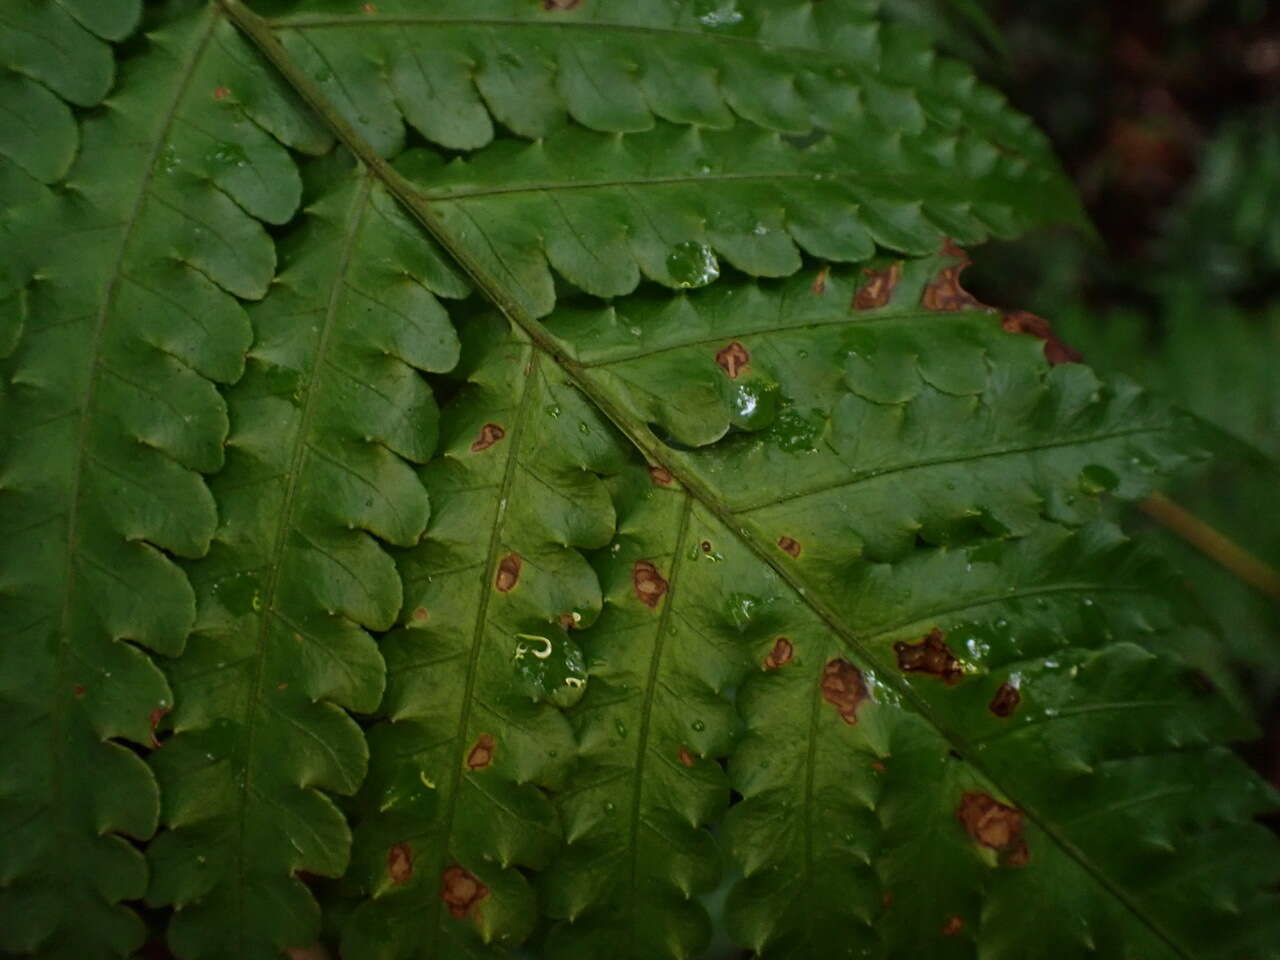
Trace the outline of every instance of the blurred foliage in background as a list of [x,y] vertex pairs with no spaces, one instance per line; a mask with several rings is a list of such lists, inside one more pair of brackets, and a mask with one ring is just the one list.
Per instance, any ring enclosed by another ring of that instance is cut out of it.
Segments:
[[[1168,492],[1172,498],[1271,564],[1280,566],[1280,248],[1280,5],[1260,0],[1036,0],[985,0],[998,35],[984,28],[977,0],[949,0],[954,17],[933,23],[944,45],[977,64],[1047,131],[1084,195],[1101,238],[1054,233],[978,250],[966,284],[988,304],[1023,307],[1051,319],[1059,333],[1097,368],[1121,371],[1164,393],[1205,421],[1212,461]],[[1154,534],[1188,578],[1188,588],[1221,624],[1230,668],[1268,730],[1252,759],[1280,785],[1280,604],[1252,590],[1167,532]],[[903,18],[936,19],[937,6],[913,0],[893,0]]]

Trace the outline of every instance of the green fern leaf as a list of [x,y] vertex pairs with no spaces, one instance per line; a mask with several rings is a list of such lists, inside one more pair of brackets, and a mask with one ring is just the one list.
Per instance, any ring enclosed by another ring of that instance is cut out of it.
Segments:
[[[1253,820],[1277,798],[1221,745],[1252,730],[1179,659],[1184,625],[1167,571],[1105,521],[1107,500],[1139,498],[1190,454],[1176,419],[1127,382],[1095,377],[1038,317],[982,307],[959,286],[963,244],[1083,217],[1042,136],[998,96],[866,0],[480,2],[286,2],[287,15],[267,21],[234,0],[159,9],[113,61],[138,14],[129,2],[22,4],[22,24],[64,17],[86,53],[75,63],[16,32],[0,49],[13,67],[0,134],[5,263],[0,279],[3,428],[0,698],[8,771],[0,791],[0,830],[17,853],[0,862],[0,947],[35,956],[128,956],[144,935],[126,900],[160,910],[179,958],[270,958],[330,939],[345,958],[697,958],[719,939],[763,957],[1275,957],[1279,844]],[[51,135],[31,137],[30,119],[48,108]]]

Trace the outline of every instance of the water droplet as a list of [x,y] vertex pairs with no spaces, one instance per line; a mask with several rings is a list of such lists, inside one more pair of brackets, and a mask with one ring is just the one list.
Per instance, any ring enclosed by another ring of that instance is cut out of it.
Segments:
[[620,718],[616,718],[614,724],[616,730],[617,730],[619,737],[625,738],[627,733],[627,729],[624,723]]
[[634,337],[640,337],[642,333],[642,329],[637,326],[633,326],[629,328],[630,334]]
[[561,409],[558,405],[552,404],[545,408],[547,414],[553,418],[558,418],[561,414]]
[[701,732],[705,730],[705,724],[702,720],[698,719],[693,721],[691,725],[692,729],[697,732]]
[[757,222],[752,231],[753,235],[758,236],[765,236],[769,231],[767,227],[763,223]]
[[249,159],[246,152],[239,144],[228,142],[223,142],[218,144],[207,153],[205,159],[211,171],[215,175],[220,172],[237,167],[244,167],[248,165]]
[[567,708],[578,702],[585,692],[587,677],[585,658],[579,646],[570,638],[561,634],[553,638],[534,634],[516,633],[512,659],[513,669],[532,700],[548,702],[558,707]]
[[715,3],[704,0],[698,6],[699,13],[698,20],[707,27],[715,28],[735,25],[742,22],[743,16],[736,8],[736,2],[732,1]]
[[701,287],[711,283],[719,277],[720,272],[717,258],[711,248],[703,243],[695,241],[686,241],[675,246],[667,256],[666,265],[670,276],[678,288],[688,289]]
[[588,424],[584,422],[580,422],[578,428],[580,433],[585,435],[590,434],[591,430]]
[[1082,470],[1079,476],[1079,487],[1086,495],[1096,495],[1114,490],[1120,485],[1120,478],[1107,467],[1095,464],[1087,466]]

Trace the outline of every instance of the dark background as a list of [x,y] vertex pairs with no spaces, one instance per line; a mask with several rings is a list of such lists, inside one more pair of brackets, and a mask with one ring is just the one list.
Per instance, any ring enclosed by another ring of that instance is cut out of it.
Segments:
[[[954,18],[936,25],[946,46],[972,62],[1045,129],[1085,199],[1101,241],[1068,233],[1049,233],[977,249],[966,284],[986,303],[1031,310],[1052,320],[1057,331],[1099,371],[1124,373],[1161,392],[1205,421],[1204,441],[1216,456],[1168,489],[1170,497],[1275,566],[1280,566],[1280,230],[1280,6],[1261,0],[986,0],[985,9],[998,29],[986,33],[965,19],[965,11],[982,13],[977,0],[949,0]],[[1265,739],[1244,749],[1268,778],[1280,787],[1280,599],[1264,597],[1135,512],[1125,524],[1147,528],[1186,576],[1188,587],[1223,627],[1201,655],[1222,664],[1241,706],[1259,715]]]

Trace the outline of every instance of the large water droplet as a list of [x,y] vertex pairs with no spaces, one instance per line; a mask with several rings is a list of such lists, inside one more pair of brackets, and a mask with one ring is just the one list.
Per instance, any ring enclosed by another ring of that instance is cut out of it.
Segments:
[[576,643],[567,636],[547,636],[520,633],[516,634],[512,660],[514,669],[530,697],[536,701],[545,701],[562,708],[570,707],[579,701],[585,692],[587,677],[584,655]]
[[1112,471],[1103,465],[1087,465],[1081,472],[1079,478],[1079,485],[1082,491],[1089,495],[1096,495],[1114,490],[1120,485],[1120,478]]
[[720,271],[716,255],[708,245],[697,241],[686,241],[673,247],[666,260],[668,272],[677,287],[687,289],[705,286],[718,278]]
[[741,23],[743,19],[742,13],[737,10],[735,0],[721,0],[717,2],[713,0],[702,0],[696,6],[699,21],[704,25],[712,28],[730,26]]

